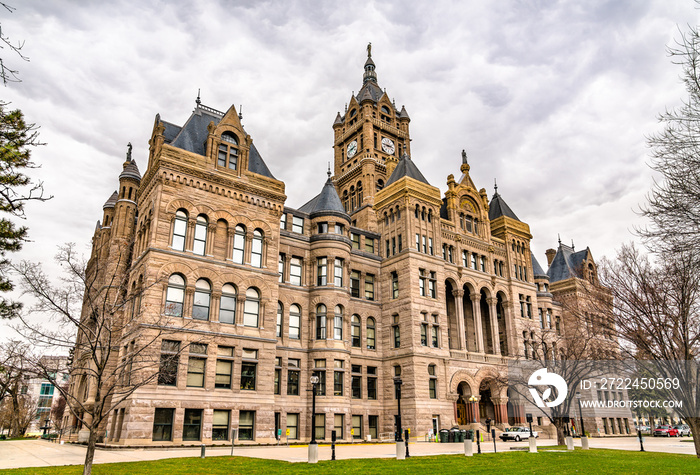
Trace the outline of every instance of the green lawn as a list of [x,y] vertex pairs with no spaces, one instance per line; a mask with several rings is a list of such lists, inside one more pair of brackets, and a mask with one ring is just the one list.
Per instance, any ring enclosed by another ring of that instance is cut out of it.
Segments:
[[[463,473],[495,474],[508,473],[587,474],[610,473],[621,474],[700,473],[700,459],[691,455],[682,455],[593,449],[589,451],[559,452],[548,450],[535,454],[523,452],[510,452],[476,455],[469,458],[462,455],[423,456],[400,461],[393,459],[360,459],[333,461],[322,461],[315,465],[239,457],[182,458],[145,462],[93,465],[93,474],[125,475],[130,474],[187,475],[191,474],[224,475],[242,474],[248,475],[301,474],[355,474],[368,475],[378,473],[383,475],[398,474],[428,474],[435,475]],[[64,467],[31,468],[0,471],[4,474],[44,474],[58,475],[81,474],[82,466]]]

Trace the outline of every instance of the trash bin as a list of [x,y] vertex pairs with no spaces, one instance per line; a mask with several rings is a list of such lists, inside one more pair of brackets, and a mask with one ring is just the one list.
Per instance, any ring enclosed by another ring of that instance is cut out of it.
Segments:
[[461,443],[462,441],[463,443],[466,438],[467,434],[467,431],[465,430],[461,430],[460,433],[460,439]]
[[471,440],[473,441],[474,439],[474,430],[472,429],[470,429],[466,431],[466,437]]
[[446,429],[442,429],[439,434],[440,436],[440,442],[443,443],[447,443],[448,441],[448,437],[449,431]]

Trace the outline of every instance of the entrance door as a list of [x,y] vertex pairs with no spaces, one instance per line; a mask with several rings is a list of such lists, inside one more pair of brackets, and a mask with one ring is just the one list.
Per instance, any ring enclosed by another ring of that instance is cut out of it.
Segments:
[[440,429],[439,419],[439,415],[434,415],[432,418],[433,434],[438,434]]

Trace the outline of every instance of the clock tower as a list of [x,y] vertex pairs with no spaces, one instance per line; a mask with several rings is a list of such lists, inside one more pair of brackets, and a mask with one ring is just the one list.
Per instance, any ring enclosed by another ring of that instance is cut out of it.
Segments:
[[343,116],[339,112],[333,125],[334,133],[334,182],[346,212],[350,214],[353,225],[370,230],[377,230],[376,216],[372,208],[375,194],[384,187],[403,154],[410,154],[409,117],[404,106],[399,111],[387,94],[379,87],[369,44],[367,48],[367,59],[364,66],[363,84],[358,93],[352,96]]

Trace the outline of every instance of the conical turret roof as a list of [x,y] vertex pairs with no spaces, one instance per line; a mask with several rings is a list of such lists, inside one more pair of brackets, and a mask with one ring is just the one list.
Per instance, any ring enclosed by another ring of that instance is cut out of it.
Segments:
[[103,209],[112,208],[114,208],[118,199],[118,195],[117,191],[114,191],[113,193],[103,206]]
[[329,171],[328,178],[321,192],[301,207],[298,210],[307,213],[312,217],[320,215],[340,215],[349,220],[349,217],[345,211],[340,198],[331,180]]
[[124,165],[123,170],[119,177],[120,181],[123,178],[131,178],[140,181],[141,177],[140,172],[134,160],[128,160]]
[[496,190],[489,206],[489,220],[493,221],[494,220],[499,217],[504,216],[520,221],[519,219],[512,210],[507,204],[498,192],[496,187]]

